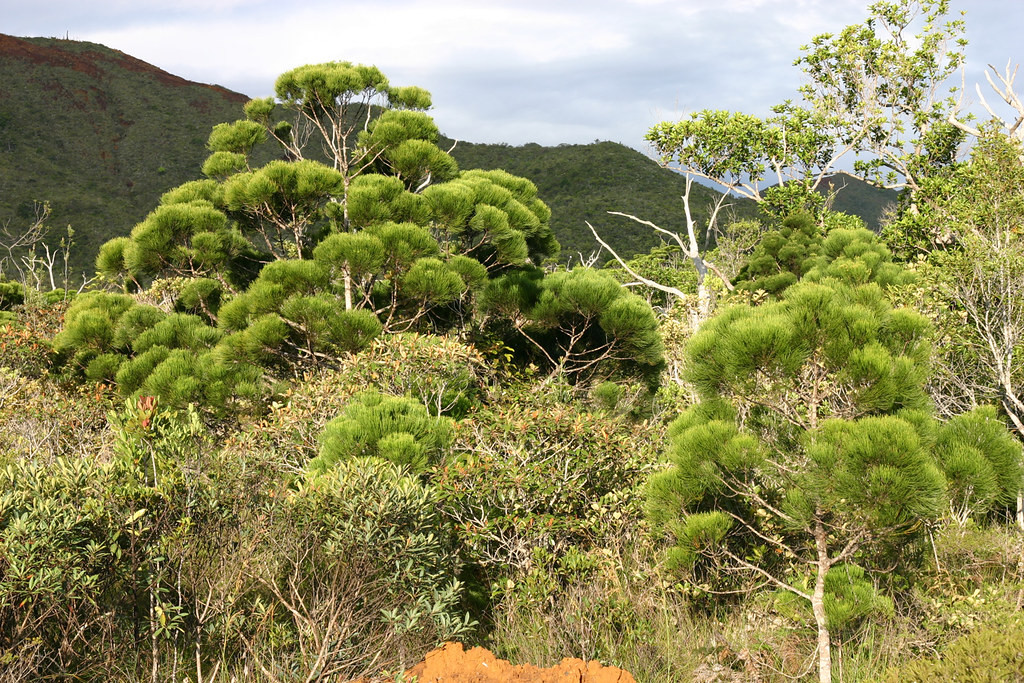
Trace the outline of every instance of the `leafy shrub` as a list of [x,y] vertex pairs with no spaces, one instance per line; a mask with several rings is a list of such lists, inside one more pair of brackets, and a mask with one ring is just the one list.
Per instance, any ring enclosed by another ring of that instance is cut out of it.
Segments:
[[109,438],[105,411],[110,407],[106,393],[83,387],[65,386],[48,377],[31,377],[0,365],[0,465],[8,459],[26,458],[42,462],[64,457],[76,458],[93,457],[102,451]]
[[0,366],[16,370],[28,376],[38,377],[50,371],[54,358],[52,341],[62,322],[65,308],[63,303],[39,307],[18,307],[13,311],[3,312],[0,316]]
[[312,471],[324,472],[340,461],[361,457],[377,457],[419,472],[442,458],[453,437],[452,421],[448,418],[430,416],[423,404],[412,399],[385,396],[375,392],[364,392],[354,397],[346,406],[343,414],[327,424],[321,437],[322,445],[319,457],[312,461],[309,466]]
[[525,571],[535,563],[535,550],[541,548],[559,557],[571,546],[590,547],[613,524],[630,517],[638,510],[633,490],[654,458],[649,448],[651,423],[633,423],[586,411],[575,404],[563,405],[549,390],[541,397],[535,386],[523,386],[521,395],[483,410],[457,424],[453,459],[434,470],[435,481],[444,494],[446,511],[461,532],[469,557],[492,576]]
[[7,645],[9,653],[33,652],[35,674],[93,671],[97,676],[114,655],[118,618],[124,618],[125,597],[142,587],[135,584],[135,561],[129,548],[135,517],[109,495],[115,487],[116,473],[91,458],[59,457],[46,462],[18,458],[0,471],[0,640]]
[[323,671],[328,665],[343,681],[387,667],[408,667],[440,641],[468,635],[474,624],[460,609],[462,586],[456,579],[461,564],[439,510],[438,493],[393,464],[375,459],[357,459],[339,463],[322,475],[313,475],[302,482],[287,502],[285,512],[270,530],[272,543],[260,543],[253,574],[263,596],[250,604],[257,623],[274,623],[274,628],[255,635],[249,652],[257,661],[269,659],[279,666],[306,671]]
[[955,681],[959,683],[995,683],[1024,680],[1024,624],[1017,623],[1008,628],[985,627],[954,642],[936,659],[916,659],[889,670],[881,680],[885,683],[929,683],[933,681]]

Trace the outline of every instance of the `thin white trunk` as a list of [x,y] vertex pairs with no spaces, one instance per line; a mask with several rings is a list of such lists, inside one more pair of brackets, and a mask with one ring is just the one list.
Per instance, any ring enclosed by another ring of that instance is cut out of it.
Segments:
[[830,634],[827,625],[827,618],[824,607],[825,579],[830,567],[827,544],[827,536],[823,525],[819,519],[815,523],[814,536],[818,559],[814,591],[812,595],[812,609],[817,628],[818,642],[819,683],[832,683],[832,666]]

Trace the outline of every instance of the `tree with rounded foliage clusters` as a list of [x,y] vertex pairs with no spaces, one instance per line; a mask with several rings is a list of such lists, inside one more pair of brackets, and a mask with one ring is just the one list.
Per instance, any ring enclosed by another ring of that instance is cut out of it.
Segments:
[[197,316],[181,313],[168,314],[152,306],[138,304],[130,296],[91,291],[77,297],[66,313],[64,328],[53,340],[54,349],[67,358],[68,364],[88,380],[113,385],[124,396],[152,395],[160,397],[164,405],[180,408],[195,402],[219,413],[260,394],[260,370],[223,351],[224,334]]
[[618,374],[635,374],[655,383],[664,361],[657,320],[649,304],[641,298],[626,291],[611,274],[586,268],[578,268],[541,277],[540,273],[515,273],[491,281],[483,293],[482,308],[511,322],[512,333],[526,342],[550,369],[552,376],[563,373],[576,382],[586,379],[606,378]]
[[[381,333],[467,331],[474,323],[477,297],[491,278],[535,267],[559,250],[549,224],[550,214],[532,182],[501,171],[460,172],[452,157],[437,146],[441,134],[426,112],[431,96],[420,88],[394,88],[377,68],[336,62],[294,68],[277,79],[276,97],[248,102],[243,120],[215,126],[207,142],[211,153],[202,170],[207,177],[167,191],[158,207],[127,236],[110,241],[102,249],[96,266],[107,280],[154,296],[162,313],[189,314],[213,336],[206,349],[228,366],[254,365],[264,372],[292,374],[297,366],[334,363],[340,355],[362,349]],[[158,343],[153,349],[103,349],[92,358],[75,361],[89,377],[115,380],[126,356],[132,358],[131,387],[143,387],[142,374],[172,360],[185,373],[183,349]],[[63,340],[80,339],[83,348],[106,347],[104,338],[88,339],[87,315]],[[285,156],[261,165],[262,146],[277,145]]]
[[[853,286],[875,282],[884,289],[909,282],[913,277],[912,273],[894,263],[890,250],[874,233],[860,225],[848,227],[842,224],[830,228],[824,234],[809,214],[799,213],[785,219],[780,228],[766,233],[736,277],[736,289],[750,292],[764,291],[773,298],[779,298],[786,289],[801,279],[813,282],[834,281]],[[840,214],[825,213],[826,222],[833,222]]]
[[[779,302],[726,309],[703,327],[688,346],[689,379],[702,399],[672,424],[668,457],[672,467],[651,479],[648,493],[650,520],[672,542],[669,564],[732,590],[763,582],[810,602],[817,629],[821,681],[831,680],[831,636],[825,611],[826,579],[836,565],[863,561],[881,548],[904,543],[925,522],[938,517],[943,502],[944,479],[930,452],[928,402],[923,386],[927,371],[929,326],[923,317],[905,310],[893,310],[877,285],[798,283],[784,291]],[[810,576],[806,589],[793,579]]]

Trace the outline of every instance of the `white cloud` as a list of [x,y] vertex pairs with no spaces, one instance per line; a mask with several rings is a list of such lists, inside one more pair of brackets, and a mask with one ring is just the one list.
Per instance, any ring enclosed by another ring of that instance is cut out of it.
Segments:
[[[433,91],[437,122],[447,133],[467,140],[557,143],[612,139],[643,147],[642,136],[652,123],[704,108],[739,109],[764,116],[770,105],[794,95],[802,77],[792,63],[811,36],[859,21],[867,14],[864,0],[377,0],[294,0],[289,4],[264,0],[44,0],[5,8],[5,29],[19,35],[58,35],[104,43],[191,80],[217,83],[253,96],[270,95],[276,75],[301,64],[338,60],[377,64],[396,85],[419,85]],[[1002,65],[1017,45],[1016,29],[1024,20],[1024,4],[998,0],[970,0],[968,60]]]

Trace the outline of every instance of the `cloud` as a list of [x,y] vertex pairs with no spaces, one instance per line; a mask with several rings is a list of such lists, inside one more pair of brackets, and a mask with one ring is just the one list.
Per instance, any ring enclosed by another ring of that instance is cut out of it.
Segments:
[[[16,5],[5,14],[5,29],[20,35],[57,35],[103,43],[194,81],[217,83],[252,96],[271,95],[276,75],[301,64],[338,60],[377,64],[396,85],[419,85],[433,91],[437,123],[449,135],[475,141],[552,144],[612,139],[643,149],[642,136],[653,123],[705,108],[740,110],[764,116],[772,104],[796,95],[802,76],[792,63],[811,36],[863,20],[867,11],[863,0],[579,0],[376,0],[301,0],[287,4],[250,0],[44,0]],[[1024,5],[995,0],[972,0],[968,9],[969,63],[1003,63],[1018,43],[1014,32],[1024,19]],[[968,83],[983,79],[980,70],[968,72]]]

